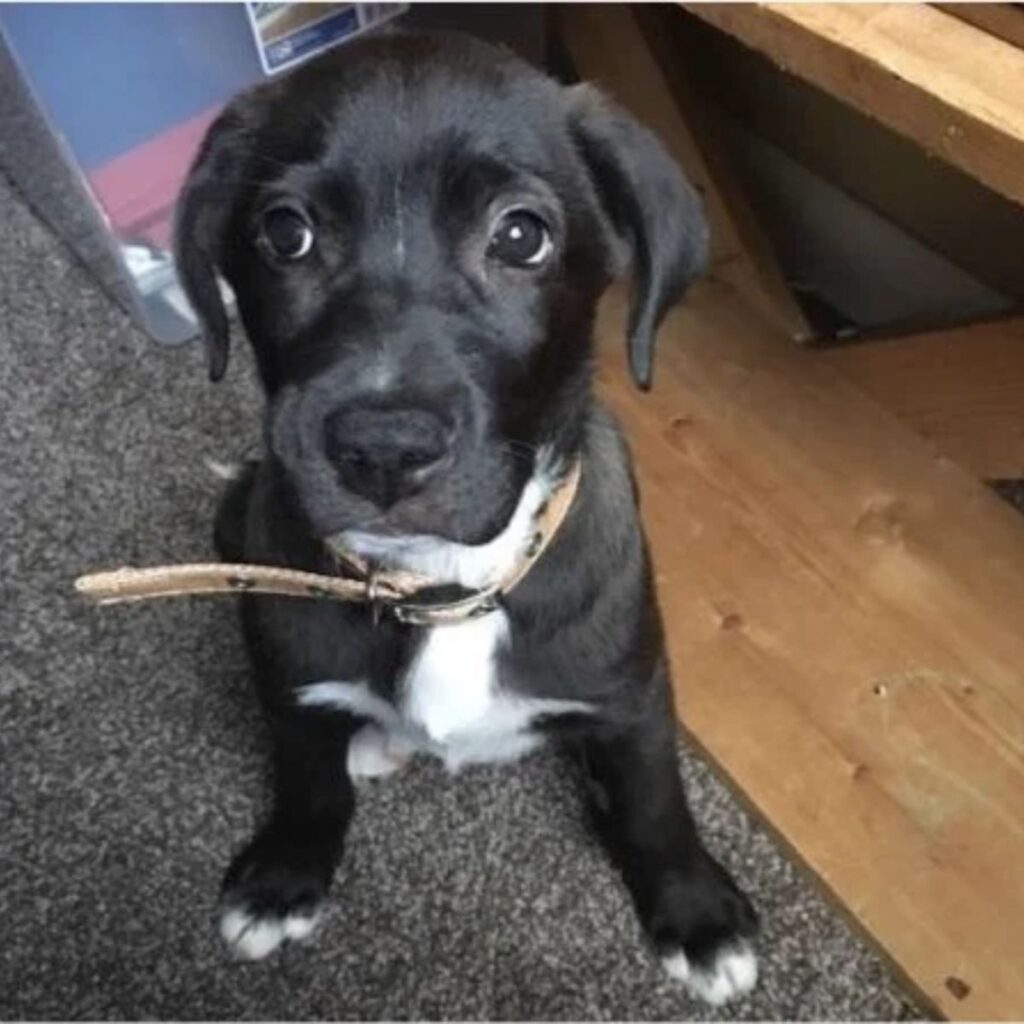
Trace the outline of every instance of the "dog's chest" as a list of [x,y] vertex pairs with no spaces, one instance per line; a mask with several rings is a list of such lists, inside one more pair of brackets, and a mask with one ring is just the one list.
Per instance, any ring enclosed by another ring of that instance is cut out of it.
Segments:
[[322,681],[304,688],[299,698],[302,704],[336,707],[375,722],[402,747],[438,755],[452,770],[470,763],[510,760],[529,752],[542,742],[543,736],[531,728],[537,717],[588,711],[588,705],[579,701],[530,698],[510,691],[501,680],[501,653],[509,640],[508,620],[503,612],[499,611],[462,623],[436,627],[427,631],[402,678],[397,681],[393,703],[375,694],[365,682]]
[[582,708],[574,702],[529,698],[510,691],[501,680],[501,652],[510,639],[506,615],[500,611],[463,623],[436,627],[428,633],[399,687],[399,711],[402,720],[428,739],[428,749],[440,756],[453,769],[463,764],[514,759],[537,747],[544,737],[530,728],[537,717]]
[[503,612],[497,611],[482,617],[457,624],[434,627],[427,632],[397,689],[398,706],[402,719],[423,730],[432,741],[445,744],[470,732],[486,731],[494,726],[496,720],[508,717],[508,700],[500,691],[498,665],[500,650],[508,641],[508,622]]

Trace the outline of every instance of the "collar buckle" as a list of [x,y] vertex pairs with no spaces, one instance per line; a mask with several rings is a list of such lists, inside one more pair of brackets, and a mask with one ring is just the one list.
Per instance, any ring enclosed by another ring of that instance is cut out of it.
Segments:
[[380,592],[379,568],[371,567],[367,573],[365,585],[365,600],[369,607],[371,612],[372,623],[375,628],[379,625],[385,605]]
[[468,621],[496,611],[500,602],[500,591],[488,589],[474,593],[468,597],[456,601],[431,604],[394,603],[388,606],[397,621],[406,625],[423,627],[428,626],[453,625]]

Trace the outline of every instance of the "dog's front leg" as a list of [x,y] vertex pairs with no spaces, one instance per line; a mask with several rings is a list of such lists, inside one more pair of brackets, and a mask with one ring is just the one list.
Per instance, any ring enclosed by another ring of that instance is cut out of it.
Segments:
[[243,852],[234,859],[224,879],[220,925],[221,935],[237,955],[246,959],[261,959],[285,941],[305,938],[315,927],[317,915],[342,853],[345,835],[354,807],[354,788],[345,764],[348,741],[360,723],[349,715],[296,709],[273,719],[274,801],[271,817]]
[[756,916],[746,897],[701,844],[683,791],[677,758],[675,724],[660,706],[638,721],[600,728],[582,742],[584,769],[588,776],[591,804],[598,830],[630,890],[642,924],[668,972],[701,999],[716,1005],[750,990],[757,979],[756,959],[748,941],[756,928]]

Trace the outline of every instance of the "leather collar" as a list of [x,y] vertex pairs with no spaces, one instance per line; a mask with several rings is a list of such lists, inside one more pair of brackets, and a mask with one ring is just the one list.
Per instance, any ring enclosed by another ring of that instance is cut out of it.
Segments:
[[574,461],[537,512],[520,556],[502,576],[480,589],[469,589],[456,584],[442,583],[413,572],[378,568],[332,543],[329,548],[346,575],[334,576],[276,567],[244,564],[210,563],[139,568],[130,567],[82,576],[75,581],[76,591],[102,605],[160,597],[228,593],[247,593],[325,599],[368,604],[378,617],[387,611],[400,622],[421,627],[462,622],[493,611],[501,600],[530,572],[554,538],[573,504],[581,474],[580,459]]

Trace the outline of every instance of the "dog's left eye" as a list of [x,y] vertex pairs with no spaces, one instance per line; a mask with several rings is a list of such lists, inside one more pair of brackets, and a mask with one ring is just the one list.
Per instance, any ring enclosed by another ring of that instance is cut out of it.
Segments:
[[545,221],[538,215],[527,209],[519,208],[504,212],[492,232],[487,251],[489,257],[514,267],[538,267],[546,261],[553,249],[551,234]]
[[278,205],[264,212],[261,219],[257,241],[260,246],[273,257],[280,260],[292,261],[301,259],[309,253],[312,248],[315,236],[312,224],[303,212],[291,205]]

